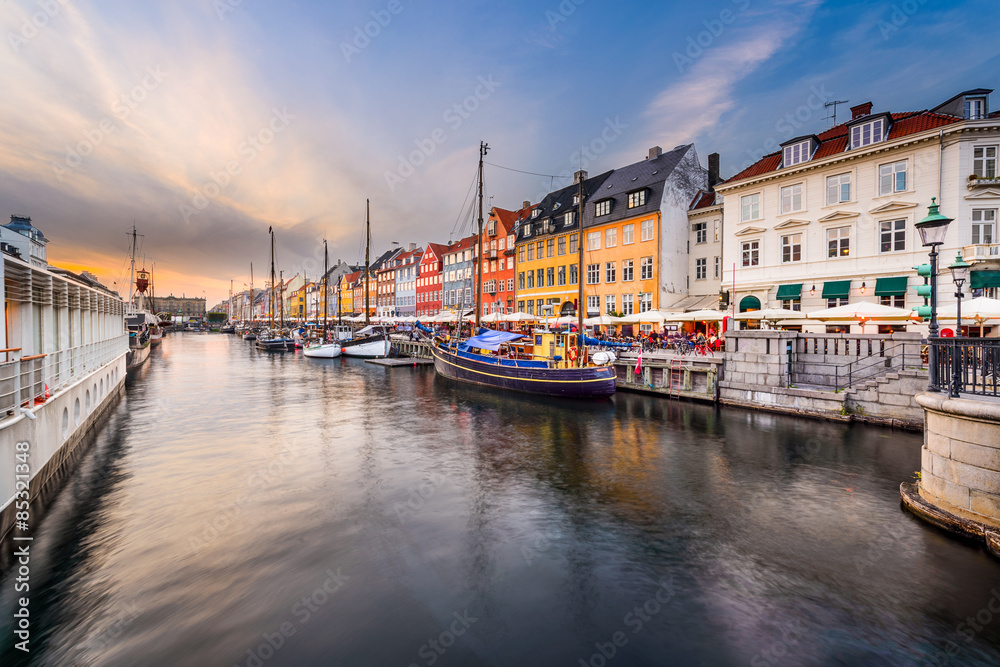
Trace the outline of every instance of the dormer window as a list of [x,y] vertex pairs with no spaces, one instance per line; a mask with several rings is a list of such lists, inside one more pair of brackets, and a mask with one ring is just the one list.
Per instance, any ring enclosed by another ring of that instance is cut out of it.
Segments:
[[878,118],[868,122],[858,124],[851,127],[851,149],[867,146],[884,140],[886,127],[885,118]]
[[964,103],[964,117],[967,119],[981,119],[986,117],[986,102],[985,98],[967,98]]
[[572,225],[574,221],[574,211],[569,211],[563,216],[564,226],[568,227]]
[[573,204],[574,206],[579,204],[579,194],[575,194],[573,197]]
[[531,231],[532,226],[529,222],[524,225],[524,232],[522,236],[527,237],[531,236]]
[[[540,210],[536,208],[532,212],[531,217],[533,218],[537,218],[540,213]],[[530,230],[530,225],[529,228]]]
[[604,200],[600,201],[595,204],[595,216],[599,217],[610,214],[611,210],[611,201],[609,198]]
[[783,166],[786,167],[792,166],[809,160],[811,156],[811,141],[807,140],[790,145],[783,148]]
[[644,206],[646,202],[646,190],[642,189],[628,194],[628,203],[627,205],[629,209]]

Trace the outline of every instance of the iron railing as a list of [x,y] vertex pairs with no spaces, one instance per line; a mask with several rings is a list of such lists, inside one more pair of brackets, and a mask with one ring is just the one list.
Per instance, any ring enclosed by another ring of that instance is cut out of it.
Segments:
[[[832,387],[836,391],[847,389],[861,383],[876,379],[889,373],[907,369],[920,370],[927,368],[927,351],[919,341],[893,341],[886,339],[824,339],[804,336],[800,341],[801,348],[789,349],[788,367],[791,383]],[[837,363],[811,360],[805,361],[800,358],[800,354],[820,354],[827,356],[845,355],[858,357],[846,363]]]
[[992,338],[979,338],[955,337],[953,338],[933,338],[928,341],[936,349],[937,379],[937,388],[952,395],[968,394],[1000,397],[1000,339]]

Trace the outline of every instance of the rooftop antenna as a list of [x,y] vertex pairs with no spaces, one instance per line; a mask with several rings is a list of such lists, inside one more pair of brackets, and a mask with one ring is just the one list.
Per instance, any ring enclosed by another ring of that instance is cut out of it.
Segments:
[[831,115],[823,118],[824,120],[828,119],[832,119],[831,128],[837,124],[836,120],[837,108],[838,105],[845,104],[849,102],[848,100],[841,101],[833,100],[835,101],[828,102],[823,105],[827,108],[833,107],[833,111]]

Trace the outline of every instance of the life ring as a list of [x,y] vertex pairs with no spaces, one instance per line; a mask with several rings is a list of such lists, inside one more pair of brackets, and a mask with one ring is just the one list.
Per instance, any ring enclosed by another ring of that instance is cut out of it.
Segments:
[[578,357],[578,352],[576,347],[570,347],[568,351],[568,356],[571,361],[576,361]]

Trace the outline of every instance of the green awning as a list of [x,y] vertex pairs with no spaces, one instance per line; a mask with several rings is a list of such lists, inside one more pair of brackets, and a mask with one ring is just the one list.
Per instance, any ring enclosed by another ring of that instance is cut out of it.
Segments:
[[822,294],[822,298],[826,299],[843,298],[848,298],[851,284],[851,280],[844,280],[840,281],[828,281],[824,283]]
[[876,283],[875,296],[898,296],[906,294],[907,284],[907,276],[901,276],[899,277],[878,278]]
[[793,284],[779,285],[777,292],[776,299],[780,301],[783,300],[789,300],[800,299],[802,284],[799,284]]
[[1000,287],[1000,271],[991,271],[982,270],[971,272],[971,289],[980,289]]

